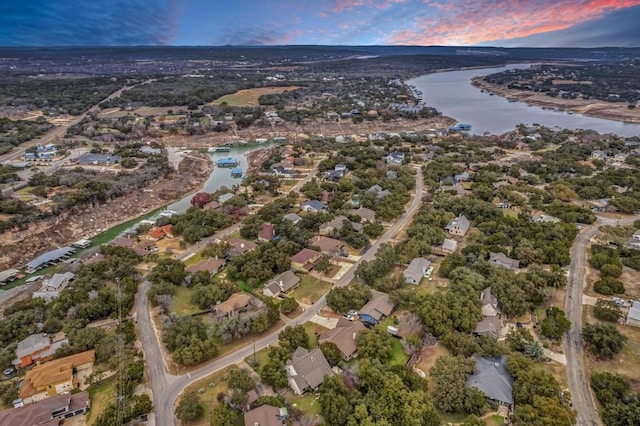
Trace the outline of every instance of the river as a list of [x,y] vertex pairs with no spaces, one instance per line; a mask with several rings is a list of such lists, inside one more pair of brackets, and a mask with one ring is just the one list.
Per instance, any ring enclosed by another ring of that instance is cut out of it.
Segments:
[[592,129],[602,133],[613,133],[627,137],[640,135],[640,125],[586,116],[580,114],[546,109],[536,106],[530,106],[522,102],[510,102],[501,96],[492,96],[471,84],[472,78],[518,68],[527,68],[529,64],[515,64],[502,67],[436,73],[418,77],[406,82],[421,90],[424,103],[455,119],[472,125],[472,133],[481,134],[488,132],[499,134],[513,130],[519,123],[530,124],[537,123],[549,127],[559,126],[570,129]]

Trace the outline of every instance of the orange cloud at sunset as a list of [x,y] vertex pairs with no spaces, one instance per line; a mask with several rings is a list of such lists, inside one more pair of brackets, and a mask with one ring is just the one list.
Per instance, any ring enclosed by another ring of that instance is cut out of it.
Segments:
[[525,37],[535,34],[565,29],[584,22],[599,18],[606,14],[617,10],[640,5],[640,0],[574,0],[564,1],[542,0],[510,0],[506,1],[484,0],[458,0],[450,1],[424,0],[422,4],[434,10],[433,16],[415,18],[412,28],[394,31],[387,40],[389,44],[412,45],[472,45],[497,40],[504,40]]

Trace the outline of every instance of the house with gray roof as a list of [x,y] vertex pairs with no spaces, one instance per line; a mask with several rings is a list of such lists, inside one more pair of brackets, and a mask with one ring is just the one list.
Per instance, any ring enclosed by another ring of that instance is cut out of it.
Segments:
[[277,407],[267,404],[258,407],[252,410],[248,411],[244,414],[244,426],[282,426],[284,424],[281,414],[281,409]]
[[388,317],[391,313],[393,311],[394,305],[389,299],[388,294],[373,290],[371,299],[360,309],[359,313],[360,317],[365,320],[369,317],[378,322],[382,319]]
[[333,234],[342,230],[346,223],[350,223],[354,231],[358,232],[362,232],[364,226],[360,223],[354,222],[350,222],[346,216],[341,215],[334,219],[324,224],[319,227],[319,235],[329,235]]
[[309,200],[304,202],[301,206],[301,210],[306,211],[304,212],[316,213],[320,211],[327,209],[327,205],[318,200]]
[[481,298],[482,310],[483,316],[488,317],[497,317],[502,315],[502,311],[499,305],[497,297],[492,293],[491,287],[488,287],[481,292]]
[[483,357],[475,356],[476,366],[474,374],[468,377],[466,383],[467,388],[476,388],[482,391],[485,395],[489,403],[494,406],[506,406],[510,414],[513,410],[514,401],[513,394],[513,379],[506,366],[506,356],[498,357]]
[[490,253],[489,262],[493,265],[513,270],[517,270],[519,267],[519,260],[513,259],[510,258],[503,253],[500,252],[496,253]]
[[332,376],[334,373],[324,355],[319,348],[308,350],[302,347],[298,347],[294,353],[291,360],[287,361],[285,368],[288,379],[288,383],[295,394],[300,395],[308,391],[312,391],[318,389],[326,376]]
[[41,298],[48,302],[59,297],[61,291],[64,290],[75,277],[75,274],[68,272],[63,273],[57,273],[47,280],[44,281],[40,289],[32,294],[32,298]]
[[628,312],[626,324],[638,327],[640,327],[640,302],[636,301],[633,301],[630,308],[629,312]]
[[357,340],[359,336],[366,328],[362,322],[356,321],[349,321],[341,317],[337,323],[336,327],[321,334],[318,340],[318,344],[329,342],[334,343],[341,352],[344,360],[347,361],[353,358],[357,352],[358,346]]
[[297,225],[302,219],[302,217],[295,213],[290,213],[284,216],[284,220],[286,220],[290,222],[294,225]]
[[457,241],[450,239],[445,239],[442,245],[442,252],[446,254],[455,252],[457,248]]
[[281,293],[285,293],[297,286],[300,282],[300,278],[291,270],[288,270],[275,277],[269,282],[264,286],[263,293],[265,296],[272,297],[277,297]]
[[465,236],[470,226],[470,222],[465,216],[461,214],[456,218],[452,220],[445,226],[445,230],[449,233],[453,235],[461,236]]
[[368,222],[372,223],[375,222],[375,216],[376,218],[375,212],[374,210],[362,207],[352,211],[352,214],[360,217],[362,222]]
[[11,363],[18,368],[24,368],[36,362],[46,361],[52,358],[54,354],[63,344],[68,343],[68,339],[64,335],[64,333],[58,333],[52,337],[44,333],[40,333],[31,335],[19,342],[16,351],[17,358]]
[[431,264],[431,261],[420,257],[418,258],[414,258],[404,271],[403,274],[406,283],[418,285],[422,279],[422,278],[426,276],[427,271]]
[[472,334],[479,336],[488,336],[496,340],[500,337],[502,328],[502,322],[499,318],[495,317],[485,317],[480,321],[479,321],[474,330]]

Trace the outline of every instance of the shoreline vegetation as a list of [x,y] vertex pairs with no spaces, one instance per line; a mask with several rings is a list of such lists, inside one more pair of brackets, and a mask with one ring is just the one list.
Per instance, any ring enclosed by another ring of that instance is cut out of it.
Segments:
[[472,85],[489,93],[497,95],[513,101],[521,102],[549,109],[554,109],[596,118],[616,121],[628,123],[640,123],[640,111],[636,109],[628,109],[626,103],[615,103],[599,101],[595,102],[591,100],[554,98],[541,93],[522,90],[509,89],[500,85],[488,83],[484,77],[476,77],[471,80]]

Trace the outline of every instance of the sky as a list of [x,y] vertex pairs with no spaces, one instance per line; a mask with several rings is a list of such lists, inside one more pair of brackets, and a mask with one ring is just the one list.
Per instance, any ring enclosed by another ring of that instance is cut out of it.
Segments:
[[640,0],[79,0],[1,0],[0,5],[0,46],[95,46],[118,45],[273,45],[296,44],[346,45],[439,45],[529,47],[550,47],[639,46]]

